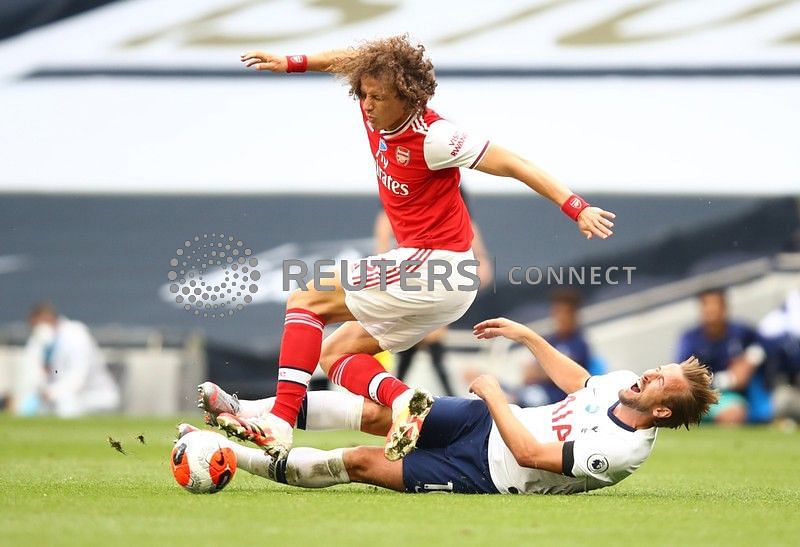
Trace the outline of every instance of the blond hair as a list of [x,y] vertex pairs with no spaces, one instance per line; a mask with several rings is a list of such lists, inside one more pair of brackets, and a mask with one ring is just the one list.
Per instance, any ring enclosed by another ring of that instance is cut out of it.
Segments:
[[688,430],[691,424],[699,424],[702,418],[713,404],[717,403],[719,399],[719,392],[712,387],[713,373],[696,358],[692,356],[679,364],[688,385],[688,389],[677,390],[666,394],[663,404],[671,410],[671,415],[666,418],[658,418],[653,422],[657,427],[678,428],[684,425]]

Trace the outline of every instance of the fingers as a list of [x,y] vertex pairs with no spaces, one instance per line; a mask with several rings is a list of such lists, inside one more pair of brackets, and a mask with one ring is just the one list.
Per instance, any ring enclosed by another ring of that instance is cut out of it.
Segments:
[[500,318],[486,320],[473,326],[473,335],[480,340],[488,340],[502,335],[500,328],[503,324]]
[[264,58],[265,54],[261,52],[257,51],[250,51],[244,53],[240,55],[240,59],[243,61],[256,58]]
[[592,234],[596,235],[601,238],[605,239],[613,235],[613,231],[609,228],[599,222],[595,222],[590,228]]
[[497,319],[488,319],[490,320],[485,320],[475,325],[474,324],[473,331],[474,331],[488,327],[493,326],[497,326]]
[[610,218],[616,218],[614,214],[598,209],[587,211],[587,214],[581,217],[582,223],[582,231],[587,237],[587,239],[591,239],[591,236],[596,236],[605,239],[613,235],[613,229],[614,224]]
[[260,59],[251,59],[244,63],[247,68],[252,67],[258,70],[266,70],[275,65],[274,61],[264,61]]
[[240,59],[243,64],[248,68],[253,68],[259,71],[280,71],[280,64],[278,60],[275,56],[262,52],[252,51],[241,54]]

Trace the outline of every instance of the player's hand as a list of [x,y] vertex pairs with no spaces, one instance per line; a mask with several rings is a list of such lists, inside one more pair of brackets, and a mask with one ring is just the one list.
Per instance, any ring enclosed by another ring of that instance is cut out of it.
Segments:
[[241,54],[241,60],[245,66],[260,71],[268,71],[282,73],[286,73],[288,69],[288,63],[285,56],[279,56],[264,52],[256,51],[251,51]]
[[615,218],[615,214],[597,207],[590,206],[583,210],[578,217],[578,226],[581,232],[589,239],[595,236],[605,239],[613,235],[612,229],[615,224],[611,221]]
[[480,340],[486,340],[498,337],[503,337],[519,343],[530,330],[526,326],[502,317],[493,319],[486,320],[477,324],[473,328],[473,335]]
[[505,396],[497,380],[494,376],[484,374],[475,379],[469,386],[469,391],[484,400],[487,400],[498,397],[505,397]]

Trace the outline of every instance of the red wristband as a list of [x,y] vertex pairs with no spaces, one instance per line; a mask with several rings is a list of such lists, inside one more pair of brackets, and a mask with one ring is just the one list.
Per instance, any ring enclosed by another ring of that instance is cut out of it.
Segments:
[[583,198],[576,194],[572,194],[561,206],[561,210],[574,221],[576,221],[583,210],[589,207],[589,203],[584,200]]
[[286,57],[287,63],[287,73],[299,72],[298,73],[306,72],[308,64],[308,59],[306,55],[292,55]]

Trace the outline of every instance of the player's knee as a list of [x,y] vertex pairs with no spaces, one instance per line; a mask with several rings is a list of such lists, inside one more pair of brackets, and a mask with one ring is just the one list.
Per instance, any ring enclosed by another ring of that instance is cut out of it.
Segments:
[[342,356],[344,352],[338,348],[331,344],[323,344],[319,359],[319,363],[321,367],[327,374],[330,369],[338,358]]
[[358,481],[365,478],[368,471],[371,467],[374,456],[374,447],[368,447],[360,446],[345,451],[344,456],[344,462],[349,477],[351,481]]
[[367,433],[380,436],[387,434],[391,426],[392,422],[391,409],[373,402],[365,399],[362,411],[361,424],[361,431]]
[[331,302],[333,300],[335,293],[331,291],[319,291],[310,285],[304,290],[298,289],[291,293],[287,300],[287,309],[298,308],[310,311],[325,319],[332,307]]

